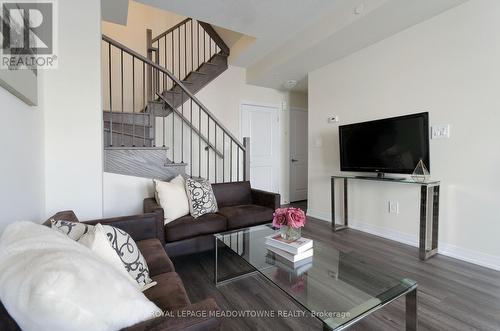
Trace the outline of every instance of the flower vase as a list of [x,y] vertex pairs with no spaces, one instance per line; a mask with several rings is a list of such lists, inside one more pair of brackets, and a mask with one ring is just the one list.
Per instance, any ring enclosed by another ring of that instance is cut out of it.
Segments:
[[287,226],[283,226],[280,228],[280,232],[281,238],[287,241],[294,241],[300,238],[301,236],[301,228],[295,228]]

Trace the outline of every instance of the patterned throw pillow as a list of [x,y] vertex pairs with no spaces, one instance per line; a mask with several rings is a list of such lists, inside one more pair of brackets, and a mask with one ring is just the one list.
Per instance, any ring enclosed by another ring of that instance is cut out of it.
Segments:
[[150,278],[148,266],[143,256],[139,250],[135,242],[127,232],[108,225],[102,225],[105,233],[112,247],[118,255],[130,276],[141,286],[141,290],[143,291],[157,284]]
[[210,213],[214,213],[218,211],[218,208],[215,196],[213,192],[212,187],[209,181],[204,179],[200,179],[196,180],[189,177],[186,181],[186,190],[189,202],[190,210],[190,214],[195,218]]
[[51,219],[51,228],[56,230],[65,234],[75,241],[77,241],[85,234],[89,232],[89,230],[93,228],[93,226],[77,222],[73,222],[62,220],[57,220]]

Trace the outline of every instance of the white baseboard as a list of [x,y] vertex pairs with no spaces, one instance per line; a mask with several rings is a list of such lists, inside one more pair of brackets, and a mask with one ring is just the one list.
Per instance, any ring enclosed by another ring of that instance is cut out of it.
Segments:
[[[495,256],[472,250],[463,248],[455,245],[439,242],[438,245],[438,253],[450,257],[475,264],[495,270],[500,271],[500,257]],[[418,234],[412,235],[391,229],[378,226],[367,223],[356,221],[350,221],[348,227],[361,231],[387,239],[392,240],[409,245],[414,247],[418,247]],[[308,216],[324,221],[331,222],[331,214],[309,209],[307,213]]]

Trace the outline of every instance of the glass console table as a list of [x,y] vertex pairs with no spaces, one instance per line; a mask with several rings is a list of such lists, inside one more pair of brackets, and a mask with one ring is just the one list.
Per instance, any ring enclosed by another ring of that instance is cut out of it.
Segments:
[[[331,199],[332,231],[339,231],[348,228],[348,181],[353,180],[360,180],[399,184],[404,185],[412,185],[420,187],[420,210],[419,243],[419,259],[426,260],[436,254],[438,249],[439,206],[439,199],[440,181],[435,181],[417,182],[408,178],[399,179],[372,177],[351,176],[347,175],[345,176],[340,175],[331,177]],[[343,220],[343,224],[336,224],[335,219],[335,183],[337,179],[343,181],[343,203],[344,207]],[[429,223],[433,224],[430,227]]]

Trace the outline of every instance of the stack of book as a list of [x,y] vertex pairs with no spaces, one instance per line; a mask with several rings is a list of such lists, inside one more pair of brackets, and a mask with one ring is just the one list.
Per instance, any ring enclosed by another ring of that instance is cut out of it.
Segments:
[[306,238],[300,238],[294,241],[287,241],[281,238],[280,234],[273,234],[273,235],[266,237],[266,244],[268,251],[266,258],[267,263],[275,265],[281,268],[292,272],[296,275],[300,275],[306,271],[312,266],[313,250],[313,240]]

